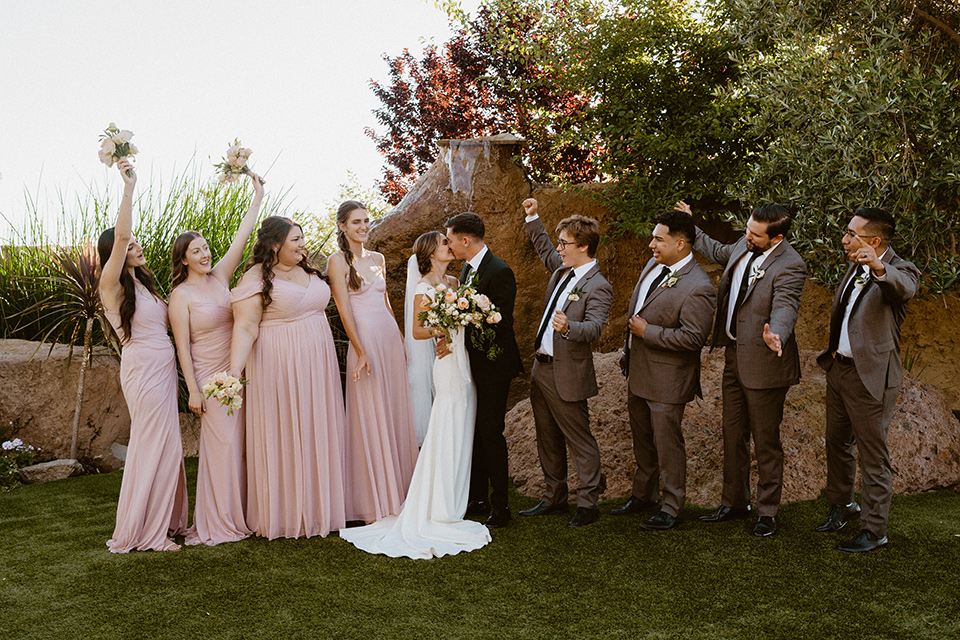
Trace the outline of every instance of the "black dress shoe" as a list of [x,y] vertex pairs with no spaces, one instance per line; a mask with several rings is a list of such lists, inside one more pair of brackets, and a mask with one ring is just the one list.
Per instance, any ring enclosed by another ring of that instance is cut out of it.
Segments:
[[617,516],[631,514],[638,514],[656,509],[659,505],[657,501],[645,501],[631,496],[625,504],[619,507],[614,508],[610,511],[611,515]]
[[484,516],[488,515],[490,511],[490,505],[486,502],[481,500],[469,501],[465,512],[465,516]]
[[853,553],[867,552],[875,550],[888,544],[887,536],[879,537],[868,531],[862,530],[859,535],[838,545],[836,549],[844,552]]
[[858,504],[854,502],[849,505],[844,506],[838,505],[831,505],[828,515],[825,521],[814,529],[815,532],[824,533],[833,533],[841,530],[849,521],[859,519],[861,514],[861,510]]
[[721,505],[712,513],[698,517],[700,521],[710,523],[723,522],[749,518],[752,510],[749,506],[741,508],[734,508]]
[[759,537],[768,537],[774,535],[777,531],[777,521],[775,517],[771,516],[760,516],[753,528],[752,535]]
[[596,522],[599,518],[599,508],[592,508],[578,507],[575,512],[574,515],[568,523],[568,527],[579,527],[588,525]]
[[551,504],[545,500],[541,500],[537,505],[529,509],[519,511],[519,515],[524,516],[538,516],[554,514],[567,514],[569,511],[569,507],[567,503],[563,503],[555,505]]
[[674,516],[662,511],[646,520],[639,525],[644,529],[649,530],[663,531],[671,529],[677,526],[682,519]]
[[504,507],[502,508],[492,508],[489,517],[486,519],[485,524],[488,528],[500,528],[506,526],[512,518],[511,513],[508,507]]

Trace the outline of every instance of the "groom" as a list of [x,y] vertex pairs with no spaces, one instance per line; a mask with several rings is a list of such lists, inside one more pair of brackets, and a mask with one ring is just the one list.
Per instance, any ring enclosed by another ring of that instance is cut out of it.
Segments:
[[470,503],[475,508],[487,504],[489,483],[490,514],[485,523],[490,529],[506,526],[511,518],[508,503],[508,474],[506,441],[504,437],[506,405],[511,381],[520,374],[522,366],[513,328],[513,312],[517,288],[514,274],[506,262],[492,254],[484,242],[485,228],[482,219],[474,213],[464,212],[449,219],[445,224],[449,245],[454,257],[466,261],[460,276],[461,283],[472,277],[478,293],[485,294],[500,311],[502,320],[494,326],[495,336],[494,342],[501,351],[493,361],[472,344],[471,327],[467,330],[466,348],[469,354],[472,374],[477,391],[477,408],[470,489]]

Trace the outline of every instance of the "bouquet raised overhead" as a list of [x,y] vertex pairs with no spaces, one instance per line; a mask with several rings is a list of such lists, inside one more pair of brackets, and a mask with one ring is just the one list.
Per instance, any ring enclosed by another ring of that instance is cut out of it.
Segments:
[[134,135],[132,131],[119,129],[112,121],[100,136],[101,146],[98,153],[100,161],[110,167],[120,160],[137,154],[139,150],[131,141]]
[[490,299],[485,294],[478,294],[471,278],[454,289],[441,283],[423,297],[418,318],[427,327],[437,327],[443,329],[445,337],[449,340],[451,331],[472,326],[471,343],[478,349],[484,352],[488,359],[495,360],[502,350],[494,341],[495,337],[494,324],[501,322],[502,316]]
[[252,153],[250,149],[242,147],[239,140],[235,139],[232,145],[227,149],[226,156],[222,158],[222,162],[215,165],[217,169],[218,178],[221,183],[232,183],[238,180],[240,176],[250,171],[247,165],[249,157]]

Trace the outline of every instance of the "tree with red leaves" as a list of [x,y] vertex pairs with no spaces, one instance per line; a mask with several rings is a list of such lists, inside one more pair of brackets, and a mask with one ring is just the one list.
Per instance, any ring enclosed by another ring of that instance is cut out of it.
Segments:
[[543,42],[549,35],[538,28],[546,14],[535,10],[512,11],[507,3],[483,5],[475,18],[468,19],[441,48],[430,46],[419,60],[407,50],[395,58],[386,57],[390,80],[385,86],[371,80],[371,88],[384,106],[374,112],[377,121],[387,129],[382,134],[368,127],[366,131],[386,159],[382,180],[378,182],[381,192],[393,205],[399,202],[416,180],[437,159],[437,140],[480,137],[503,132],[514,133],[528,140],[524,159],[535,180],[588,181],[595,177],[590,146],[568,142],[579,138],[576,129],[580,126],[589,97],[561,87],[556,71],[532,50],[501,45],[504,35],[514,41]]

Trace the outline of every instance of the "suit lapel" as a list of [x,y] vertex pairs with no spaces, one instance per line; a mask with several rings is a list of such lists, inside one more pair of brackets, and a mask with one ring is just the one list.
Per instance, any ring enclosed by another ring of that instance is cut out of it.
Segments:
[[[584,289],[591,278],[599,272],[598,264],[595,264],[580,280],[575,283],[575,288]],[[568,306],[573,302],[568,295],[567,299],[561,302],[557,307],[563,312],[565,312]],[[565,270],[562,277],[565,277],[569,271]]]
[[630,304],[628,310],[629,314],[628,317],[632,317],[634,314],[638,303],[640,287],[650,270],[656,266],[656,262],[652,259],[647,263],[642,271],[631,297]]
[[647,306],[668,287],[664,286],[670,279],[674,277],[678,279],[674,286],[678,284],[680,279],[688,273],[693,267],[695,260],[692,260],[675,273],[671,273],[655,290],[648,293],[647,297],[644,303],[643,308]]
[[[868,269],[868,273],[866,281],[864,285],[853,304],[850,313],[851,317],[855,313],[860,304],[861,300],[868,294],[875,285],[872,275]],[[895,254],[893,251],[892,247],[889,247],[885,256],[880,260],[885,264],[890,264]]]
[[[756,268],[761,270],[765,273],[773,266],[778,258],[785,252],[786,240],[782,240],[777,246],[763,261],[759,266],[752,267],[752,269]],[[748,287],[742,304],[745,304],[759,281],[759,279],[752,282],[749,281],[751,274],[745,271],[743,278],[748,278]]]

